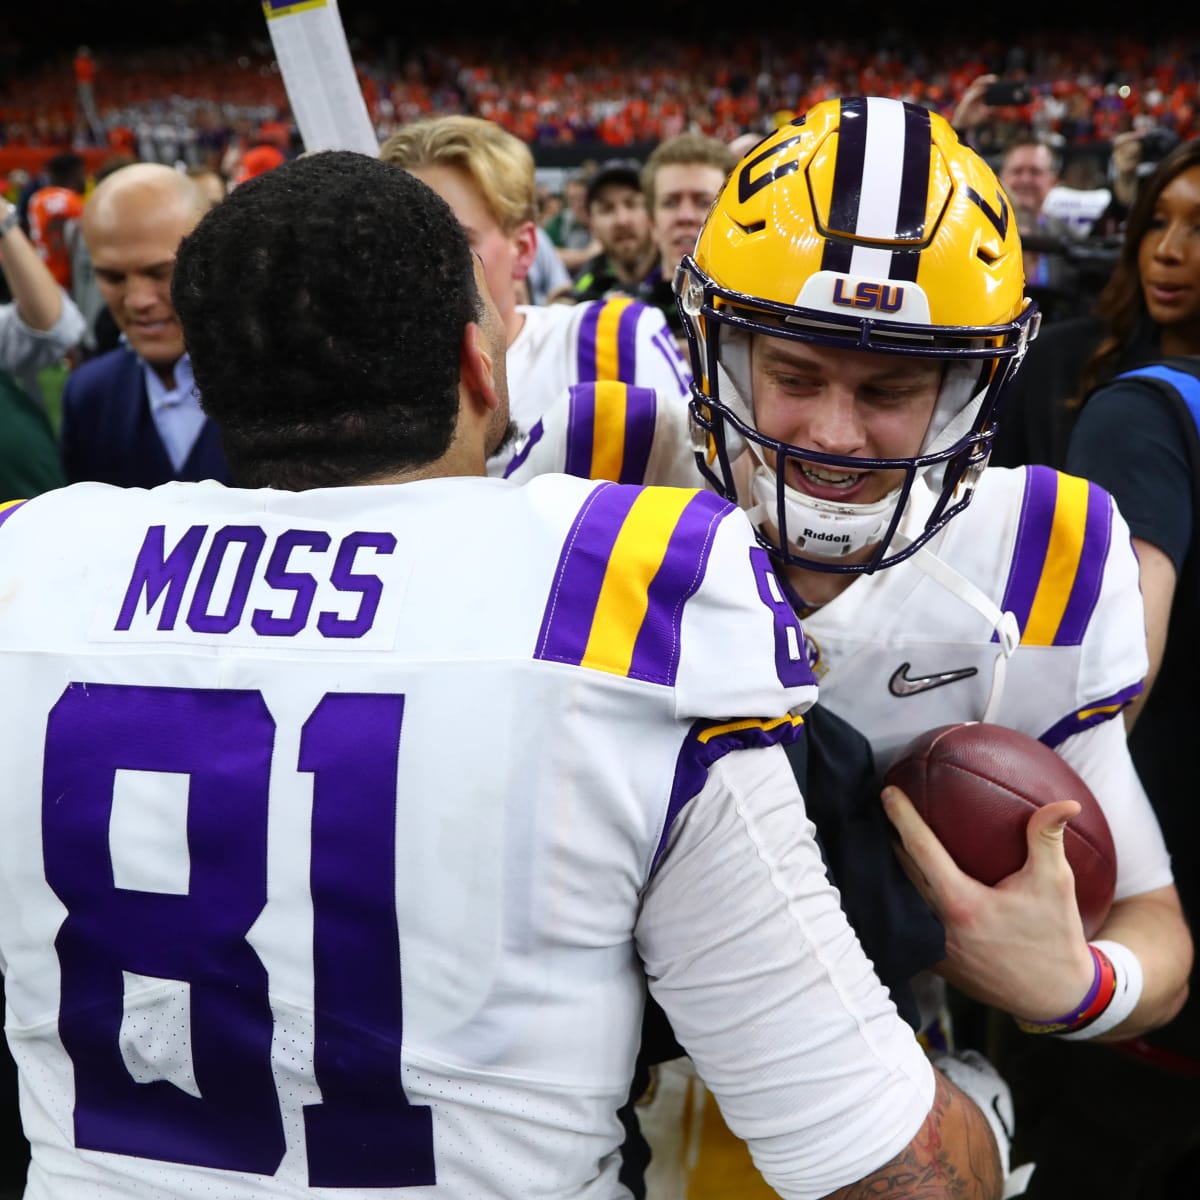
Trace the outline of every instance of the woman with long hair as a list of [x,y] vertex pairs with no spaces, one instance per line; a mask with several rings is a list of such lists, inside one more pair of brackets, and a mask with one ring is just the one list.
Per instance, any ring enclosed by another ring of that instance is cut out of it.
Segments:
[[1117,262],[1090,315],[1049,325],[1033,343],[1016,378],[1008,390],[991,459],[995,465],[1010,466],[1039,463],[1063,469],[1072,428],[1089,393],[1119,372],[1173,355],[1200,353],[1200,215],[1191,237],[1162,237],[1177,209],[1184,218],[1193,188],[1200,198],[1200,138],[1179,143],[1141,183],[1127,219]]
[[[1144,604],[1148,669],[1141,694],[1124,712],[1131,758],[1161,825],[1183,909],[1193,929],[1200,929],[1200,807],[1194,796],[1200,769],[1200,694],[1194,681],[1200,650],[1200,139],[1178,145],[1144,181],[1129,213],[1118,262],[1087,321],[1052,327],[1032,348],[1018,378],[1027,370],[1019,434],[1040,427],[1041,447],[1053,449],[1058,466],[1111,492],[1132,536]],[[1189,999],[1171,1022],[1142,1037],[1114,1045],[1030,1044],[1009,1033],[996,1063],[1011,1085],[1017,1113],[1036,1140],[1013,1151],[1037,1162],[1030,1200],[1073,1196],[1079,1163],[1093,1161],[1098,1146],[1113,1169],[1105,1200],[1165,1200],[1200,1195],[1200,971],[1192,960]]]

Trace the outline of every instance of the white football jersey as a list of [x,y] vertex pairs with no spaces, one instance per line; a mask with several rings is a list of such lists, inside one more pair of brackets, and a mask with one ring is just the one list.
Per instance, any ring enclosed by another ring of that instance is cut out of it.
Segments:
[[[23,1123],[33,1147],[28,1200],[275,1197],[617,1197],[618,1109],[626,1097],[639,1034],[645,962],[658,996],[792,1198],[820,1196],[898,1153],[928,1111],[933,1079],[840,914],[779,745],[798,734],[814,692],[796,621],[743,515],[707,491],[625,487],[554,476],[523,487],[488,478],[288,493],[174,483],[148,492],[81,483],[0,513],[0,747],[7,774],[0,814],[0,954],[6,975],[8,1038],[20,1070]],[[764,937],[775,971],[767,980],[750,948]],[[750,1000],[762,1016],[748,1029],[735,1016]],[[727,918],[753,933],[720,937]]]
[[[1159,827],[1136,776],[1099,768],[1077,735],[1115,717],[1140,690],[1147,667],[1142,599],[1128,529],[1109,494],[1095,484],[1042,467],[985,470],[972,501],[914,559],[857,579],[833,601],[802,616],[809,658],[819,682],[821,702],[867,735],[881,770],[914,738],[938,725],[985,718],[1030,735],[1059,750],[1085,778],[1104,808],[1120,852],[1117,897],[1168,885],[1172,878]],[[692,487],[702,480],[693,455],[687,408],[618,383],[574,387],[554,404],[512,459],[508,477],[521,482],[554,471],[631,483]],[[1020,639],[996,686],[996,702],[989,711],[1001,642],[992,618],[962,597],[974,588],[996,612],[1010,612]],[[937,496],[921,482],[913,489],[900,532],[914,538],[922,528]],[[926,567],[931,556],[968,587],[955,591]]]
[[[926,551],[1014,618],[1020,642],[1005,661],[992,710],[988,712],[1002,643],[991,619],[923,567],[926,554],[857,580],[838,597],[802,618],[810,662],[819,680],[821,702],[858,727],[870,740],[882,771],[914,737],[943,724],[984,719],[1025,733],[1060,751],[1080,770],[1070,751],[1079,734],[1116,717],[1139,692],[1148,666],[1137,564],[1127,527],[1110,495],[1094,483],[1040,466],[1015,469],[988,468],[980,479],[972,503],[927,544]],[[1105,811],[1119,849],[1117,898],[1170,884],[1172,876],[1157,822],[1136,778],[1085,776]],[[929,488],[916,486],[900,528],[913,537],[923,526],[936,498]]]
[[[525,322],[506,355],[511,418],[523,438],[567,388],[575,384],[614,380],[656,390],[664,403],[676,399],[685,411],[690,373],[660,309],[621,295],[572,305],[518,306]],[[508,447],[489,462],[489,474],[502,476],[515,447]]]

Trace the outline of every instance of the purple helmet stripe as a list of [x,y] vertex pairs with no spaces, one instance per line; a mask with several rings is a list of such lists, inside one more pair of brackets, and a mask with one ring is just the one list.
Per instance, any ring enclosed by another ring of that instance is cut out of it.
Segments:
[[922,241],[925,237],[925,227],[932,145],[932,131],[928,109],[905,102],[903,106],[905,139],[899,207],[897,216],[896,237],[901,240]]
[[[920,106],[904,103],[905,140],[896,234],[897,238],[919,243],[924,241],[932,140],[932,132],[928,110]],[[890,278],[915,282],[920,264],[920,250],[915,248],[907,250],[895,250],[892,255],[889,273]]]
[[[855,97],[841,101],[837,148],[829,221],[831,230],[843,234],[853,234],[857,227],[866,151],[867,102],[865,98]],[[827,233],[821,261],[821,270],[847,273],[850,269],[853,248],[851,244],[833,238]]]

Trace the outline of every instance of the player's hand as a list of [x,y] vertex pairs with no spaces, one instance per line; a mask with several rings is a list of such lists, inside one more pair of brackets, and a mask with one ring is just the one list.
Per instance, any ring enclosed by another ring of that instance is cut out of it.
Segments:
[[964,91],[953,113],[951,123],[956,130],[968,130],[982,124],[990,118],[994,110],[984,102],[983,97],[987,87],[999,78],[993,74],[985,74],[975,78]]
[[885,810],[901,840],[897,852],[904,869],[945,926],[947,957],[936,971],[966,994],[1027,1021],[1047,1021],[1071,1011],[1087,993],[1095,972],[1075,898],[1074,879],[1064,848],[1064,826],[1081,809],[1075,801],[1050,802],[1031,814],[1026,830],[1028,856],[1022,868],[990,888],[962,872],[902,791],[891,786],[882,793]]

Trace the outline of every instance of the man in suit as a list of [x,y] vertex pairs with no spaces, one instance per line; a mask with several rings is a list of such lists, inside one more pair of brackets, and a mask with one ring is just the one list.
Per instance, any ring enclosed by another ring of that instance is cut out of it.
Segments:
[[161,164],[134,163],[103,178],[83,209],[83,232],[99,288],[122,337],[120,346],[83,364],[71,374],[64,389],[61,444],[64,465],[69,481],[94,480],[123,486],[150,487],[172,480],[230,480],[216,429],[202,411],[179,324],[169,294],[176,248],[207,209],[207,202],[193,181],[183,173]]

